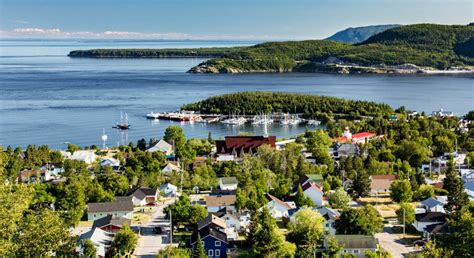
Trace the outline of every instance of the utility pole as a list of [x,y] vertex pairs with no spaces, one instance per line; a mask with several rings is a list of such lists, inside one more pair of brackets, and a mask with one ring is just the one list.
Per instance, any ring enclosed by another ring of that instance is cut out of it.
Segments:
[[172,213],[170,208],[169,215],[170,213],[170,244],[172,244],[173,240],[172,242],[173,232],[172,217]]
[[403,238],[405,238],[405,208],[403,208]]

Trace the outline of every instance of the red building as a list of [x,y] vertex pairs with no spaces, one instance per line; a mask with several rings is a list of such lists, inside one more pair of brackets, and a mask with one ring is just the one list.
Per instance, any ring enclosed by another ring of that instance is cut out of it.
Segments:
[[226,136],[224,140],[216,140],[216,147],[217,155],[222,154],[228,154],[236,156],[240,156],[241,154],[246,153],[252,154],[262,145],[267,144],[274,148],[276,147],[276,136],[267,136],[269,137],[261,136]]

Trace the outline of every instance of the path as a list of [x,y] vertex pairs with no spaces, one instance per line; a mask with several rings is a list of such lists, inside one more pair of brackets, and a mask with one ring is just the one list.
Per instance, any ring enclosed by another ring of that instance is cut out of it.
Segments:
[[378,240],[381,247],[388,252],[395,258],[399,258],[404,257],[409,253],[414,251],[414,248],[410,246],[407,246],[401,243],[401,239],[396,234],[390,233],[392,232],[390,227],[384,227],[383,233],[379,233],[375,234],[375,238]]

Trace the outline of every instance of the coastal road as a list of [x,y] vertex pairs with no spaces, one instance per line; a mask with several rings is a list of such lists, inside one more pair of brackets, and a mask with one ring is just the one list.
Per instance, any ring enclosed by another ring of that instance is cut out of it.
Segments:
[[375,234],[375,238],[378,240],[381,247],[388,252],[395,258],[400,258],[404,257],[409,253],[415,251],[413,247],[404,245],[401,241],[401,240],[396,234],[390,233],[392,232],[391,227],[384,227],[384,228],[382,233],[379,233]]
[[140,235],[137,247],[134,254],[137,257],[155,257],[158,252],[166,247],[169,243],[169,235],[165,231],[160,234],[156,234],[153,230],[156,226],[163,227],[169,227],[169,220],[165,219],[164,208],[174,203],[175,199],[169,199],[159,205],[153,214],[151,219],[145,224],[140,226]]

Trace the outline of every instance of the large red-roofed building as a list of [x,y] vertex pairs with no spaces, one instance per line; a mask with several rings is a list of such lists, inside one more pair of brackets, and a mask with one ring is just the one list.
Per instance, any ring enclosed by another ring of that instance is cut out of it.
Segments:
[[239,156],[244,153],[248,153],[252,154],[255,153],[258,148],[259,147],[265,144],[267,144],[274,148],[276,147],[276,136],[267,136],[269,137],[261,136],[226,136],[224,140],[216,140],[216,148],[217,154],[229,154]]

